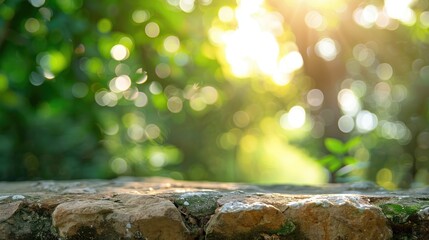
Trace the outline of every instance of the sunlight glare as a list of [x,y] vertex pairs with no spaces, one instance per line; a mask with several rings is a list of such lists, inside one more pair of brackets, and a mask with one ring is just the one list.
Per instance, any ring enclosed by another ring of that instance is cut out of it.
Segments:
[[384,8],[387,14],[390,18],[396,19],[407,25],[413,25],[416,21],[416,16],[414,12],[410,7],[415,1],[416,0],[385,0],[384,3],[385,4]]
[[367,5],[367,6],[362,9],[363,8],[358,8],[354,11],[353,16],[355,22],[362,26],[366,28],[370,28],[371,27],[376,23],[379,16],[379,11],[376,6],[372,5]]
[[210,40],[217,45],[223,46],[226,61],[229,66],[231,72],[235,77],[242,78],[258,75],[269,77],[276,84],[280,86],[286,85],[293,77],[295,71],[301,69],[304,63],[301,54],[295,49],[280,47],[277,37],[283,36],[284,31],[283,26],[284,19],[278,13],[269,11],[264,7],[264,0],[243,0],[238,2],[238,7],[231,13],[229,7],[222,7],[219,11],[219,19],[223,22],[229,22],[231,17],[235,17],[238,27],[234,30],[224,30],[214,25],[209,31]]
[[301,55],[298,51],[292,51],[282,58],[279,63],[279,68],[286,72],[291,73],[301,68],[303,65],[304,64],[303,59]]
[[226,39],[226,45],[225,49],[226,53],[226,59],[230,64],[234,73],[238,77],[247,77],[251,75],[253,67],[257,67],[257,69],[263,73],[268,75],[272,74],[275,68],[279,50],[278,44],[274,36],[270,33],[262,31],[258,33],[253,29],[240,29],[230,34]]

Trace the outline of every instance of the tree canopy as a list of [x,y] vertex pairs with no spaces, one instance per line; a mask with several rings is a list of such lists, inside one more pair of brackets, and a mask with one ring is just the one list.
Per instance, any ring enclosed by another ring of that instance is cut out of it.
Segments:
[[429,2],[421,0],[367,0],[363,1],[351,0],[239,0],[235,2],[223,0],[90,1],[76,0],[0,0],[0,180],[99,178],[110,178],[121,175],[152,176],[165,176],[179,179],[228,181],[312,183],[371,180],[387,188],[418,186],[429,182]]

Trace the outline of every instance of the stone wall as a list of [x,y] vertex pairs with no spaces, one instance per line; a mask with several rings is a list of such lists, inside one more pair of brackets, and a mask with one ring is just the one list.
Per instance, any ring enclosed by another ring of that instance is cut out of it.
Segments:
[[317,187],[285,185],[269,185],[265,186],[227,183],[190,182],[159,178],[122,178],[113,180],[55,181],[0,183],[0,239],[125,239],[313,239],[357,239],[429,239],[429,188],[405,191],[389,192],[371,183],[360,183]]

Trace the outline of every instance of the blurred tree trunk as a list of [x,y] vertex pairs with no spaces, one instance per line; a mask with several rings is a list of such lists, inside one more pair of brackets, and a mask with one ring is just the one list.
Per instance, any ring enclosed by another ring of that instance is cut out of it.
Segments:
[[290,26],[295,36],[295,41],[304,60],[304,68],[305,74],[313,80],[314,84],[311,88],[316,88],[322,91],[324,95],[323,111],[320,114],[325,124],[325,129],[324,137],[330,137],[344,139],[345,135],[340,131],[337,124],[338,120],[341,115],[337,100],[337,95],[340,89],[340,85],[346,76],[345,61],[338,57],[332,61],[327,61],[317,56],[314,50],[315,44],[324,37],[328,37],[332,38],[336,41],[340,41],[340,37],[338,33],[334,32],[328,35],[307,27],[305,21],[305,15],[309,10],[304,2],[297,8],[289,6],[283,1],[271,0],[270,3],[277,11],[283,15],[286,24]]

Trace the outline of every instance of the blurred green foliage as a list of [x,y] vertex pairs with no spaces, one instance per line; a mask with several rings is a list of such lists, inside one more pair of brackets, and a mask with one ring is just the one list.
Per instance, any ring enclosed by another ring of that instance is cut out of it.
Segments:
[[92,1],[70,0],[0,0],[0,180],[99,178],[111,178],[119,175],[164,176],[180,179],[230,181],[316,183],[329,180],[348,181],[368,179],[388,188],[417,186],[429,183],[429,3],[423,0],[395,1],[318,0],[314,1],[244,0],[235,2],[220,0]]
[[365,167],[366,164],[357,160],[354,156],[354,151],[358,148],[361,143],[361,139],[359,136],[350,139],[345,143],[337,139],[333,138],[326,138],[324,142],[325,148],[331,153],[318,161],[330,172],[330,182],[346,182],[363,180],[355,177],[350,178],[348,175],[352,172]]

